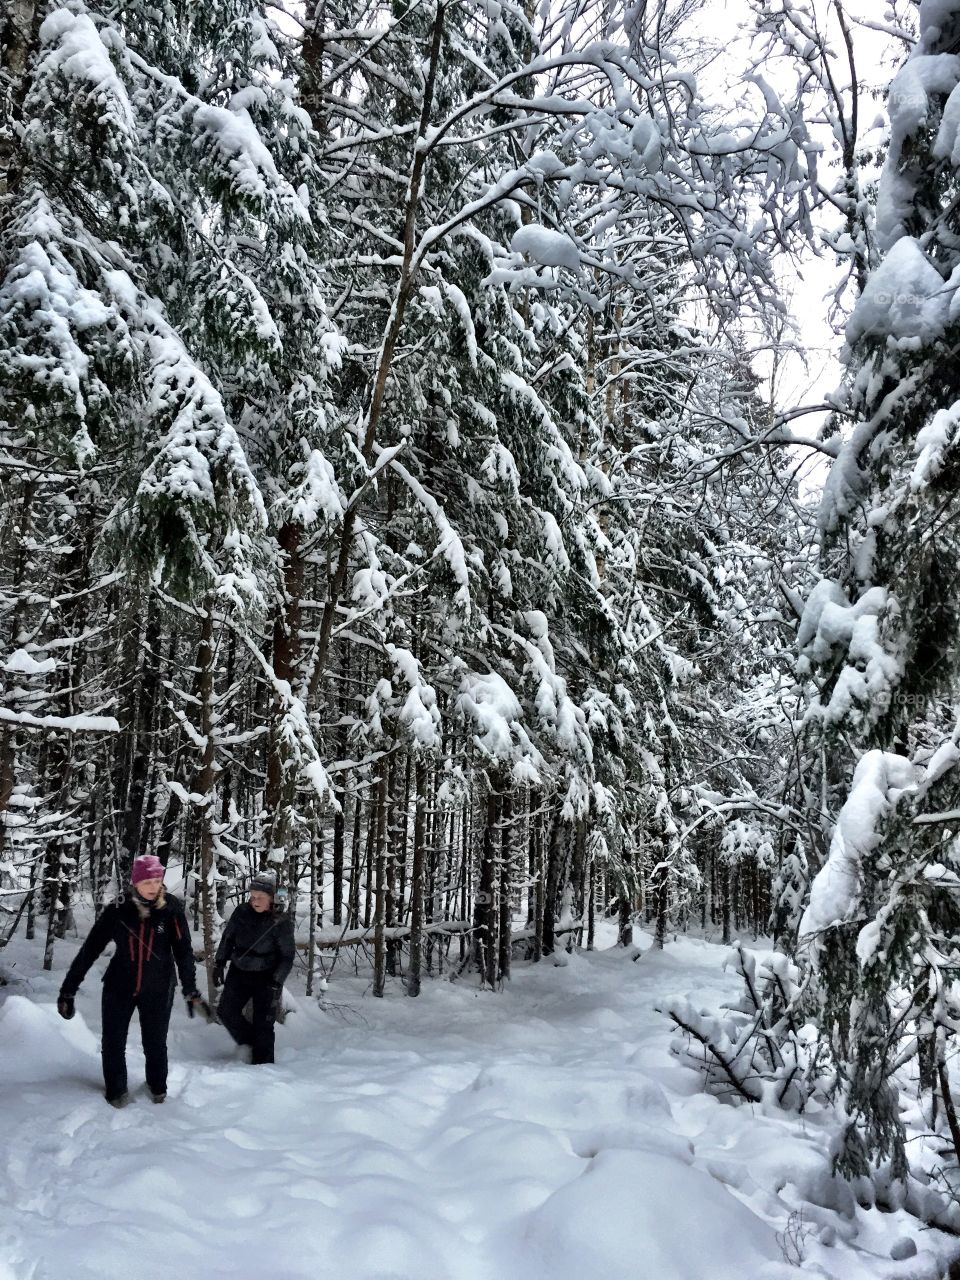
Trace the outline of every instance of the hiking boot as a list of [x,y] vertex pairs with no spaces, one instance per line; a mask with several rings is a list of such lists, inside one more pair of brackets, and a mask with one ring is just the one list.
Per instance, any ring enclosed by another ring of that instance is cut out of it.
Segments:
[[167,1096],[165,1092],[156,1092],[150,1091],[150,1096],[153,1103],[158,1104],[163,1104]]
[[129,1093],[125,1092],[115,1097],[106,1096],[107,1103],[116,1109],[121,1109],[130,1103],[131,1099]]

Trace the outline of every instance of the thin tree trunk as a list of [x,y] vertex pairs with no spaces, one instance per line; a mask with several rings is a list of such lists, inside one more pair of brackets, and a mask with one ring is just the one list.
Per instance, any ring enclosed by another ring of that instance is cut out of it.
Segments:
[[[347,789],[350,779],[350,772],[340,774],[343,780],[335,795],[339,806],[334,816],[333,833],[333,922],[336,927],[342,925],[344,861],[344,844],[347,816]],[[338,758],[346,758],[347,745],[346,719],[347,705],[346,683],[349,678],[350,660],[350,647],[345,645],[342,665],[340,691],[338,698],[340,722],[337,729],[336,740]]]
[[368,929],[371,925],[374,911],[374,868],[376,853],[376,835],[378,815],[378,806],[375,801],[368,805],[367,828],[365,845],[363,926]]
[[[471,882],[471,860],[470,856],[471,828],[470,818],[471,812],[468,804],[464,804],[461,811],[461,859],[460,872],[461,884],[460,913],[461,919],[467,920],[469,896],[469,886]],[[468,949],[467,939],[461,934],[460,941],[460,953],[459,958],[461,966],[465,963]]]
[[[48,764],[55,792],[60,831],[50,844],[48,854],[49,913],[43,967],[48,972],[52,967],[55,937],[63,937],[70,908],[71,892],[78,874],[82,835],[77,820],[80,803],[76,798],[77,766],[74,756],[75,739],[72,733],[55,732],[49,740]],[[71,640],[60,668],[56,707],[59,715],[69,719],[79,711],[75,691],[82,687],[85,662],[85,643],[82,639],[87,615],[93,526],[89,506],[83,506],[74,531],[74,545],[66,557],[64,577],[73,597],[60,608],[61,626]]]
[[596,864],[593,857],[589,861],[587,899],[587,911],[588,915],[587,934],[587,950],[592,952],[595,948],[595,898],[596,894],[595,877]]
[[334,814],[332,867],[333,887],[333,925],[338,926],[342,925],[343,905],[344,845],[344,837],[346,817],[344,810],[346,799],[345,792],[341,790],[338,797],[340,809]]
[[511,793],[507,792],[502,795],[500,811],[500,837],[499,922],[499,953],[498,976],[501,981],[510,977],[511,963],[512,855],[511,845],[513,802]]
[[566,853],[564,846],[566,834],[562,820],[559,815],[555,815],[552,820],[547,855],[547,861],[544,894],[542,940],[542,955],[552,955],[555,948],[556,907]]
[[[663,949],[665,942],[668,914],[669,896],[669,867],[663,855],[655,868],[652,876],[655,919],[655,934],[654,945],[659,950]],[[660,854],[665,855],[664,843],[661,839],[658,844]]]
[[[425,833],[426,850],[425,855],[425,915],[427,924],[435,924],[437,917],[436,911],[437,847],[439,842],[436,836],[438,816],[436,808],[436,785],[433,769],[428,776],[428,796]],[[436,936],[431,930],[426,930],[424,950],[427,974],[432,973]]]
[[214,815],[215,791],[218,768],[216,759],[217,733],[214,680],[215,655],[214,644],[214,598],[210,594],[204,603],[197,659],[199,677],[200,731],[204,745],[193,791],[202,798],[199,807],[199,843],[200,907],[208,997],[212,1002],[215,997],[215,985],[213,980],[215,900],[213,879],[214,857]]
[[619,899],[618,924],[618,946],[623,947],[633,947],[633,911],[634,907],[633,888],[630,875],[630,870],[633,859],[630,852],[624,852],[623,859],[625,866],[625,873]]
[[[399,752],[394,752],[391,758],[388,792],[388,804],[385,860],[386,928],[391,930],[398,922],[398,894],[397,890],[398,864],[405,855],[405,842],[404,838],[406,794],[409,786],[409,752],[406,757],[403,775],[404,783],[402,803],[398,803],[397,791],[401,774],[399,766]],[[390,937],[386,945],[386,967],[388,976],[397,976],[401,944],[398,939]]]
[[307,965],[306,996],[312,996],[317,954],[316,942],[318,909],[317,905],[318,891],[317,849],[320,849],[320,869],[319,882],[322,891],[323,870],[322,853],[323,847],[322,838],[315,830],[311,845],[309,895],[308,955]]
[[360,879],[362,872],[360,861],[360,854],[362,811],[362,800],[359,792],[355,787],[353,797],[353,825],[351,845],[350,879],[348,897],[348,924],[352,929],[360,926]]
[[[295,522],[286,522],[277,533],[278,542],[283,558],[283,597],[275,612],[272,635],[272,666],[275,680],[291,689],[295,688],[300,659],[301,609],[305,565],[301,554],[302,528]],[[264,803],[269,825],[268,848],[271,862],[278,863],[287,857],[292,843],[293,811],[296,796],[297,772],[288,755],[285,738],[281,731],[283,705],[276,691],[273,696],[273,714],[268,752]]]
[[495,984],[496,962],[494,954],[494,896],[496,851],[495,838],[499,798],[492,777],[488,783],[485,807],[485,819],[482,837],[479,885],[475,894],[473,915],[475,960],[482,982],[487,981],[492,988]]
[[567,951],[572,950],[574,945],[579,948],[582,944],[583,928],[582,923],[585,911],[586,879],[586,820],[580,817],[575,826],[573,864],[571,871],[571,882],[574,916],[579,923],[577,928],[568,936]]
[[0,27],[0,47],[3,51],[3,75],[11,86],[8,99],[12,117],[0,134],[0,232],[6,229],[12,205],[22,186],[24,162],[22,136],[19,126],[23,104],[29,89],[28,67],[37,47],[40,23],[48,7],[33,0],[10,0],[1,12],[4,19]]
[[373,848],[375,863],[375,914],[374,919],[375,935],[374,942],[375,946],[373,996],[382,997],[385,989],[386,967],[386,947],[385,938],[387,886],[386,851],[386,813],[388,789],[388,765],[386,761],[381,761],[376,800],[376,810],[373,824],[375,835]]
[[39,855],[31,859],[28,887],[28,894],[27,917],[25,929],[25,939],[32,942],[35,938],[36,920],[36,904],[38,893],[38,879]]
[[155,598],[151,593],[146,602],[146,616],[143,629],[132,646],[135,657],[135,675],[131,681],[135,691],[125,727],[130,742],[125,753],[126,764],[120,790],[124,798],[120,818],[121,839],[124,848],[133,858],[140,847],[143,828],[147,780],[153,755],[156,708],[160,687],[159,655],[160,617]]
[[531,838],[531,847],[534,936],[533,940],[532,957],[534,961],[539,961],[543,953],[543,935],[545,892],[545,871],[543,854],[544,846],[543,838],[544,830],[542,815],[537,815],[533,818]]
[[406,993],[414,998],[420,994],[423,951],[425,849],[427,790],[427,768],[422,756],[417,755],[414,784],[415,806],[413,842],[413,860],[410,881],[411,911],[411,930],[409,944],[409,966]]
[[[23,620],[23,589],[27,565],[27,550],[32,534],[32,509],[36,491],[35,482],[27,481],[23,486],[23,494],[17,519],[14,525],[15,535],[11,538],[12,546],[6,549],[6,555],[12,557],[11,590],[15,603],[11,612],[7,634],[8,648],[17,648]],[[16,782],[17,732],[13,724],[4,723],[0,731],[0,855],[3,854],[6,837],[6,815]],[[4,671],[0,680],[5,705],[9,705],[9,697],[16,678]],[[28,938],[33,938],[33,919],[28,915]]]
[[[428,150],[423,144],[429,130],[436,82],[439,67],[446,10],[446,3],[437,3],[426,68],[419,124],[413,146],[412,158],[404,205],[403,252],[398,286],[384,332],[373,380],[370,403],[366,414],[361,451],[365,465],[370,465],[397,346],[403,328],[406,308],[413,291],[417,273],[415,258],[417,216],[423,189]],[[359,505],[355,500],[345,512],[336,569],[325,601],[318,638],[312,659],[312,670],[307,678],[309,700],[313,701],[325,668],[335,614],[345,586]],[[317,79],[322,80],[322,66]]]

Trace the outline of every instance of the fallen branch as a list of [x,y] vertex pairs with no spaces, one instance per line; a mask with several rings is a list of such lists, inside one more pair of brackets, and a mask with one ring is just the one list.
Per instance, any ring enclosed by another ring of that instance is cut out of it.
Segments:
[[719,1065],[735,1090],[747,1102],[758,1102],[762,1100],[762,1092],[752,1093],[746,1088],[746,1083],[737,1076],[731,1064],[711,1037],[683,1019],[674,1009],[664,1010],[674,1023],[686,1034],[697,1040]]

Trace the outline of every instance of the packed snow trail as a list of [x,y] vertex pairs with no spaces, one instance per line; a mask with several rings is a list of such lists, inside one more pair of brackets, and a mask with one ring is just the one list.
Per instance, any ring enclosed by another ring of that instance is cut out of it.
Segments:
[[[670,1025],[653,1007],[674,991],[715,1008],[732,994],[736,979],[721,969],[724,948],[684,939],[635,962],[622,950],[564,957],[562,965],[519,966],[503,994],[480,993],[466,983],[430,982],[417,1002],[402,997],[398,983],[385,1001],[365,997],[361,979],[334,981],[336,1012],[323,1012],[303,997],[279,1034],[276,1066],[245,1066],[221,1027],[187,1022],[179,1000],[172,1026],[170,1096],[154,1107],[143,1089],[137,1026],[132,1026],[128,1056],[134,1104],[117,1112],[100,1095],[98,983],[91,972],[71,1024],[55,1015],[56,975],[37,974],[7,987],[0,1013],[0,1280],[457,1280],[590,1280],[615,1274],[650,1280],[770,1280],[816,1275],[849,1280],[939,1280],[952,1242],[903,1215],[866,1211],[828,1192],[824,1136],[814,1123],[723,1104],[703,1093],[699,1076],[669,1055]],[[900,1263],[890,1259],[891,1244],[912,1236],[920,1252]],[[785,1229],[793,1226],[804,1261],[793,1266]],[[25,947],[13,974],[28,972]]]

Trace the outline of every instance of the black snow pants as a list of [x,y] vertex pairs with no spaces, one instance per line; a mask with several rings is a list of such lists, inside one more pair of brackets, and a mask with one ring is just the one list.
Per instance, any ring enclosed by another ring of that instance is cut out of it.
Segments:
[[[253,1064],[274,1063],[274,1049],[273,984],[270,972],[253,972],[240,970],[236,964],[230,964],[217,1012],[220,1020],[238,1044],[251,1046]],[[248,1001],[252,1002],[252,1022],[244,1016],[244,1009]]]
[[112,1101],[127,1092],[127,1075],[125,1052],[128,1029],[134,1010],[138,1010],[145,1063],[146,1086],[155,1094],[166,1093],[168,1068],[167,1035],[174,995],[173,983],[160,991],[142,991],[137,995],[105,985],[102,992],[102,1061],[106,1098]]

